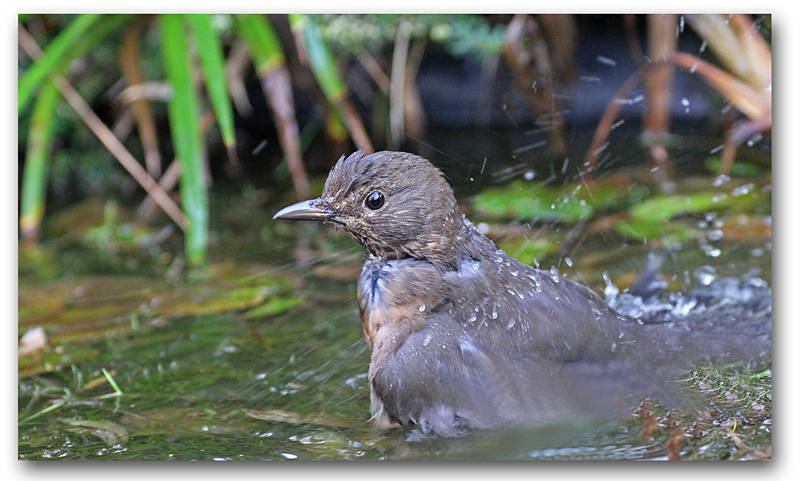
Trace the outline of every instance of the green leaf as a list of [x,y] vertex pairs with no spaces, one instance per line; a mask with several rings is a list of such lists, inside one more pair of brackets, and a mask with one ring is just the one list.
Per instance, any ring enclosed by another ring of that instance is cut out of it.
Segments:
[[682,222],[670,222],[652,219],[642,219],[632,218],[617,222],[614,226],[617,233],[629,239],[633,239],[641,241],[647,241],[660,240],[662,244],[669,245],[699,238],[703,233],[700,229],[692,227]]
[[182,206],[187,221],[185,242],[187,261],[190,266],[198,266],[204,263],[206,259],[208,236],[208,200],[205,182],[205,172],[201,134],[199,97],[193,81],[191,56],[186,39],[182,16],[177,14],[166,14],[161,16],[163,58],[168,81],[172,90],[172,95],[168,104],[168,115],[176,156],[181,165],[180,193]]
[[47,187],[50,148],[54,122],[57,116],[56,111],[60,97],[57,87],[48,80],[42,87],[39,95],[34,106],[28,140],[21,192],[20,207],[20,227],[24,238],[34,234],[38,231],[44,213]]
[[300,297],[296,297],[284,298],[276,297],[259,306],[249,310],[244,314],[246,318],[258,318],[277,315],[288,311],[300,305],[306,298]]
[[346,95],[346,87],[336,66],[336,62],[327,45],[313,16],[304,14],[289,14],[292,30],[301,32],[310,66],[321,88],[331,104],[335,105]]
[[277,36],[266,17],[256,14],[241,14],[235,16],[237,32],[247,44],[259,75],[262,76],[267,74],[274,68],[285,63],[285,58]]
[[206,86],[211,103],[214,109],[223,140],[228,150],[235,149],[235,133],[233,115],[233,109],[228,92],[222,45],[218,33],[213,29],[210,14],[189,14],[187,17],[195,39],[198,45],[198,53],[203,71]]
[[[756,177],[762,173],[764,169],[762,169],[755,165],[742,162],[734,162],[731,167],[730,171],[731,175],[739,177]],[[706,159],[705,165],[710,172],[719,173],[721,165],[721,158],[714,156]]]
[[18,85],[18,115],[23,111],[48,74],[61,68],[74,58],[75,52],[74,47],[82,39],[101,16],[100,14],[81,14],[64,29],[44,50],[39,59],[20,77]]
[[654,197],[634,206],[630,209],[630,213],[633,218],[657,222],[667,221],[678,215],[693,213],[703,212],[718,208],[724,207],[724,203],[728,198],[727,194],[721,193],[709,193],[705,192],[688,195],[671,195]]
[[531,185],[518,181],[502,188],[487,189],[475,197],[474,204],[477,210],[485,215],[507,219],[516,219],[524,221],[554,221],[572,223],[591,218],[595,209],[584,200],[572,195],[567,195],[558,190],[543,186]]
[[734,189],[731,193],[721,192],[703,192],[686,195],[665,195],[652,198],[633,206],[630,210],[632,218],[654,221],[667,221],[680,215],[713,211],[731,210],[735,212],[746,212],[763,203],[765,197],[761,191],[755,188],[750,188],[743,193]]
[[507,254],[525,263],[533,265],[535,260],[540,259],[546,255],[558,252],[558,246],[554,240],[548,238],[542,237],[534,239],[521,239],[510,242],[502,242],[499,245]]

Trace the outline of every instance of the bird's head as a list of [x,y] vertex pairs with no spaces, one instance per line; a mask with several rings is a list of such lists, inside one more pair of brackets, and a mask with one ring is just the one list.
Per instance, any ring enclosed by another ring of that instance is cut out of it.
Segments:
[[361,150],[346,158],[342,157],[332,169],[327,179],[320,198],[297,203],[280,210],[273,219],[302,220],[322,220],[342,228],[374,256],[392,259],[411,257],[430,261],[441,269],[454,269],[458,267],[459,245],[465,232],[465,222],[449,185],[441,172],[426,159],[409,153],[382,151],[364,157]]

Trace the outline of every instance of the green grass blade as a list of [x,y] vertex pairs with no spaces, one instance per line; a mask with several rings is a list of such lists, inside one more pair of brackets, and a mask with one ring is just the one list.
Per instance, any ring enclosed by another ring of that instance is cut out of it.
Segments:
[[320,86],[331,104],[335,105],[346,95],[346,87],[336,66],[336,62],[319,30],[318,26],[312,16],[304,14],[289,14],[292,29],[301,32],[311,68]]
[[267,74],[274,68],[285,63],[285,58],[277,36],[264,15],[252,14],[241,14],[235,16],[237,32],[247,44],[256,67],[257,71],[260,76]]
[[334,142],[341,142],[347,139],[348,132],[342,114],[335,101],[345,95],[344,84],[336,79],[338,71],[330,72],[326,75],[317,73],[330,69],[331,65],[335,66],[331,57],[316,28],[316,24],[311,26],[312,32],[307,31],[312,20],[308,15],[300,14],[288,14],[291,30],[302,39],[303,45],[297,47],[305,50],[312,70],[333,108],[328,110],[325,121],[326,132]]
[[53,83],[48,81],[42,87],[34,105],[30,129],[28,137],[27,149],[22,181],[20,205],[20,227],[23,240],[36,242],[45,207],[50,147],[56,112],[60,97],[59,91]]
[[123,393],[116,382],[111,374],[103,367],[101,370],[104,375],[109,383],[110,384],[117,395],[122,395]]
[[168,114],[175,152],[181,166],[180,188],[182,205],[187,221],[185,242],[187,261],[190,266],[199,266],[205,262],[208,236],[208,201],[205,183],[205,171],[203,158],[199,98],[192,77],[192,65],[190,52],[187,43],[182,16],[177,14],[167,14],[160,16],[161,24],[163,59],[168,81],[172,90],[172,95],[168,104]]
[[232,103],[229,96],[225,71],[222,45],[218,34],[213,28],[211,22],[211,14],[189,14],[187,17],[198,46],[198,52],[209,97],[214,110],[224,143],[229,153],[235,153],[235,134]]
[[369,153],[373,151],[371,142],[364,126],[354,107],[347,97],[347,88],[337,68],[335,59],[331,53],[322,35],[313,15],[301,14],[290,14],[289,18],[292,31],[301,36],[307,57],[313,73],[328,101],[337,111],[336,115],[329,117],[328,131],[335,134],[343,122],[355,144]]
[[18,84],[18,115],[23,111],[49,73],[63,66],[74,57],[74,47],[86,34],[93,25],[101,18],[101,14],[81,14],[64,29],[44,50],[41,56],[21,77]]

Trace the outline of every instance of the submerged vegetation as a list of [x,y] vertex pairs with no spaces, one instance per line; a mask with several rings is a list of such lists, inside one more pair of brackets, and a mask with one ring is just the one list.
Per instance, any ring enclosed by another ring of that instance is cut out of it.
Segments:
[[[357,320],[354,284],[362,264],[361,250],[339,231],[270,222],[276,205],[317,194],[333,160],[353,150],[403,149],[428,156],[448,175],[469,218],[512,257],[572,277],[599,291],[626,290],[657,254],[667,259],[660,269],[670,292],[681,293],[724,277],[771,279],[771,25],[769,16],[375,15],[19,15],[19,408],[20,459],[766,459],[771,458],[772,366],[698,366],[686,374],[685,386],[704,400],[701,410],[676,410],[650,399],[619,419],[593,424],[565,425],[527,433],[480,433],[469,439],[430,439],[413,430],[372,431],[368,424],[367,356]],[[590,95],[607,99],[598,111],[580,105],[581,91],[598,86]],[[607,40],[625,39],[617,51],[597,49]]]

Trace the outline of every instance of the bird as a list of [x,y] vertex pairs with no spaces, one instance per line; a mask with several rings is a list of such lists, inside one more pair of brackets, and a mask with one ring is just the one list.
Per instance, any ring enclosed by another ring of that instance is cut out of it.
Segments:
[[698,309],[686,316],[658,314],[635,317],[611,306],[592,289],[553,272],[532,267],[508,255],[472,224],[460,210],[452,189],[443,173],[425,158],[406,152],[381,151],[366,156],[361,150],[338,160],[331,170],[319,198],[295,203],[277,212],[273,219],[321,221],[341,229],[366,249],[365,263],[358,280],[357,300],[369,357],[370,419],[377,428],[418,425],[423,432],[452,437],[470,429],[544,424],[578,414],[613,409],[622,392],[664,390],[688,362],[722,357],[763,355],[770,348],[771,306],[769,291],[759,290],[761,303]]

